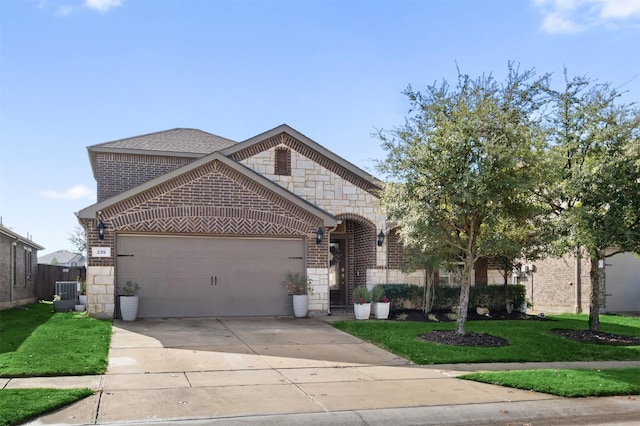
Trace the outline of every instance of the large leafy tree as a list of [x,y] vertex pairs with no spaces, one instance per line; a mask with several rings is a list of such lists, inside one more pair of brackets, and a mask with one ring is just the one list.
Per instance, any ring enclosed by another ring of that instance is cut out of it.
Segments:
[[561,91],[550,91],[552,106],[549,116],[550,144],[545,161],[541,163],[546,180],[539,193],[551,209],[550,217],[552,228],[556,234],[555,247],[557,254],[586,252],[591,261],[590,281],[591,289],[589,312],[589,328],[593,331],[599,331],[599,320],[601,289],[601,275],[598,262],[606,257],[622,251],[640,252],[640,113],[633,105],[620,103],[620,93],[608,84],[598,84],[584,77],[569,78],[565,73],[565,88]]
[[434,253],[450,261],[463,262],[463,278],[458,309],[457,333],[464,334],[473,265],[482,255],[495,254],[496,240],[511,241],[502,229],[514,230],[514,223],[525,227],[535,212],[530,190],[532,186],[530,168],[543,148],[544,138],[537,121],[540,97],[546,85],[546,77],[537,78],[532,70],[521,72],[510,63],[506,80],[501,85],[490,75],[473,79],[459,72],[457,84],[454,89],[446,82],[429,86],[422,92],[408,88],[404,93],[410,99],[411,113],[404,125],[390,131],[380,131],[379,136],[387,153],[387,158],[377,164],[387,181],[381,199],[388,217],[399,224],[401,239],[413,246],[420,245],[424,253]]

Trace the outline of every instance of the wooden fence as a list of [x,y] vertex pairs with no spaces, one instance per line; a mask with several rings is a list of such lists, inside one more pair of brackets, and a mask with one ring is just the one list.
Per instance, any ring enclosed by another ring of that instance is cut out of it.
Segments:
[[82,281],[86,280],[86,267],[70,267],[54,265],[38,264],[36,286],[36,296],[38,300],[52,300],[55,293],[55,281]]

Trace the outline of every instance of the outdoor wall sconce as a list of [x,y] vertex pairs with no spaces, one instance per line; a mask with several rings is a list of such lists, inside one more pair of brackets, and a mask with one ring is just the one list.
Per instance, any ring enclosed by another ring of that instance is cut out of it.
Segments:
[[324,232],[322,228],[320,226],[316,232],[316,244],[321,244],[323,237]]
[[107,227],[103,222],[101,219],[97,226],[99,240],[103,240],[104,238],[105,230]]
[[382,246],[385,238],[385,235],[383,231],[381,230],[377,236],[377,244],[380,248]]

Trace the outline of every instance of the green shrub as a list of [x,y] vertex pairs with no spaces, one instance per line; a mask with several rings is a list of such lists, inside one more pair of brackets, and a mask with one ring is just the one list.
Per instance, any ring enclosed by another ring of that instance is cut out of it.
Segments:
[[372,302],[377,303],[375,302],[380,302],[383,297],[386,297],[384,290],[380,285],[375,285],[377,286],[374,286],[371,292],[372,297],[371,298]]
[[[518,309],[524,305],[526,292],[523,285],[510,285],[506,288],[502,285],[495,286],[474,286],[470,287],[469,310],[475,310],[477,306],[485,307],[493,311],[505,311],[508,300],[513,309]],[[381,284],[374,287],[374,291],[381,291],[392,303],[392,310],[395,312],[407,309],[420,309],[423,305],[424,287],[410,284]],[[435,286],[434,291],[434,301],[432,310],[449,310],[459,305],[460,287],[449,287]]]
[[416,285],[402,284],[381,284],[374,287],[374,291],[380,291],[392,302],[391,311],[395,312],[406,309],[414,308],[418,309],[422,307],[423,303],[423,298],[424,288]]
[[361,287],[356,287],[353,292],[353,302],[356,303],[362,304],[363,303],[370,303],[371,301],[371,292],[364,286],[359,286]]

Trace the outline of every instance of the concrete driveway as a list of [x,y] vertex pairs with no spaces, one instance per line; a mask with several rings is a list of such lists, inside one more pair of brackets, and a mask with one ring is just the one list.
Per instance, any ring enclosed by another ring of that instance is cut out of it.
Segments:
[[569,400],[548,395],[455,379],[456,375],[472,370],[539,368],[611,368],[627,366],[640,366],[640,362],[567,363],[555,364],[529,363],[506,364],[415,366],[406,360],[338,330],[325,322],[336,317],[299,319],[288,318],[160,319],[143,319],[132,322],[114,321],[108,369],[105,375],[93,376],[2,379],[1,387],[14,389],[34,387],[65,388],[89,387],[99,391],[95,395],[35,420],[30,424],[163,424],[200,425],[218,423],[229,425],[261,424],[278,425],[320,424],[403,425],[445,424],[450,425],[529,423],[538,424],[637,424],[640,402],[635,398],[581,398]]
[[[484,419],[514,420],[519,412],[524,419],[532,416],[532,405],[543,401],[548,410],[558,404],[557,412],[567,409],[565,400],[548,395],[455,379],[457,366],[421,367],[332,327],[321,319],[263,318],[143,319],[132,322],[114,321],[108,369],[105,375],[84,377],[13,379],[9,387],[91,387],[101,391],[93,396],[36,420],[33,424],[108,424],[199,421],[244,424],[249,421],[264,424],[301,424],[302,420],[316,424],[429,424],[429,418],[440,424],[462,423],[463,405],[469,409],[465,419],[475,423],[482,406]],[[619,400],[609,410],[620,414]],[[584,410],[594,404],[588,401],[579,408]]]

